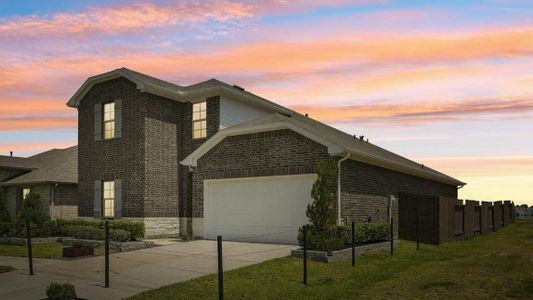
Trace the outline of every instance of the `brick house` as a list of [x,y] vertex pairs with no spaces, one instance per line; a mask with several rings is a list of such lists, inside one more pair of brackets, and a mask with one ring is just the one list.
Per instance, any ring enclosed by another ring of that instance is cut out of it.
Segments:
[[60,218],[68,219],[77,217],[77,154],[77,146],[65,149],[53,149],[27,158],[8,156],[0,156],[0,189],[2,189],[6,197],[8,210],[12,218],[16,217],[22,206],[23,197],[32,192],[40,195],[43,211],[53,219]]
[[68,106],[78,109],[78,182],[79,216],[93,218],[110,217],[145,221],[148,236],[189,235],[211,239],[222,233],[226,239],[253,241],[295,243],[297,227],[306,222],[305,211],[316,175],[315,164],[325,158],[334,158],[340,167],[339,180],[335,190],[339,204],[335,207],[340,221],[387,220],[398,212],[392,200],[400,192],[456,197],[458,187],[465,183],[307,117],[234,86],[213,79],[194,85],[183,87],[124,68],[89,78],[68,102]]

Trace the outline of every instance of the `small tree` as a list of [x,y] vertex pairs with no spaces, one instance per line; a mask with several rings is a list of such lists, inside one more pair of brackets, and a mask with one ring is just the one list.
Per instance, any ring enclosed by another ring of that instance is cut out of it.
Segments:
[[43,210],[41,202],[40,195],[36,193],[30,192],[23,201],[22,208],[18,215],[16,220],[17,224],[26,224],[29,222],[37,225],[41,225],[49,219],[49,218]]
[[7,201],[5,196],[1,188],[0,189],[0,223],[10,223],[11,221],[11,217],[7,208]]
[[[318,177],[312,188],[311,195],[314,201],[307,206],[306,216],[308,217],[310,222],[308,243],[311,247],[330,252],[340,248],[344,245],[342,239],[338,236],[337,231],[336,219],[334,209],[335,197],[331,190],[337,179],[337,167],[332,159],[321,160],[317,165],[317,173]],[[303,243],[301,229],[300,230],[299,239],[301,244]]]

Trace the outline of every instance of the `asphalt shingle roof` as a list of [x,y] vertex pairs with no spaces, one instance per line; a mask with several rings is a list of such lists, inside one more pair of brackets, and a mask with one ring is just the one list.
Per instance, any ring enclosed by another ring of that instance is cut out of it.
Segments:
[[315,134],[345,149],[352,154],[372,158],[391,165],[395,165],[422,175],[426,175],[444,182],[459,185],[464,185],[465,183],[461,181],[421,164],[384,149],[374,144],[359,139],[342,131],[315,120],[297,113],[290,115],[286,115],[276,113],[243,123],[227,128],[228,131],[237,128],[243,128],[267,124],[275,122],[290,122]]
[[29,157],[22,161],[32,167],[31,171],[25,174],[10,180],[3,183],[5,185],[10,185],[27,184],[48,182],[63,183],[70,183],[77,184],[78,180],[78,147],[74,146],[66,149],[54,149]]

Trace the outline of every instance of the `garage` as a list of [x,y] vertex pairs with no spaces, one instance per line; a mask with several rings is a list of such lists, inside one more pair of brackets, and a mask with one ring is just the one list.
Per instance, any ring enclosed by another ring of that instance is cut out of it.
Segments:
[[204,180],[204,237],[208,239],[216,239],[216,235],[222,235],[224,240],[288,244],[297,244],[298,227],[309,222],[305,214],[307,204],[312,203],[311,192],[312,186],[316,179],[316,174],[277,176],[230,179]]

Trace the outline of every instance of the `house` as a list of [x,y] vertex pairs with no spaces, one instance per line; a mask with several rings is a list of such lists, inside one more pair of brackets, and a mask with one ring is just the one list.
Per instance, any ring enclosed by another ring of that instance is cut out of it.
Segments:
[[11,216],[15,217],[21,209],[24,197],[31,192],[39,194],[41,198],[43,209],[52,219],[61,218],[77,218],[77,146],[65,149],[53,149],[27,158],[8,156],[0,156],[0,189],[3,189],[7,199],[8,210]]
[[149,236],[186,235],[211,239],[220,233],[227,240],[295,243],[298,226],[308,222],[305,213],[307,204],[311,202],[310,191],[316,176],[315,168],[318,161],[332,157],[340,167],[338,184],[334,189],[340,204],[335,206],[339,221],[387,220],[395,214],[391,204],[399,192],[455,197],[463,182],[381,148],[369,142],[343,132],[253,94],[238,86],[230,85],[214,79],[189,86],[180,86],[121,67],[113,71],[88,78],[67,103],[78,111],[78,182],[79,216],[87,218],[109,217],[144,221]]

